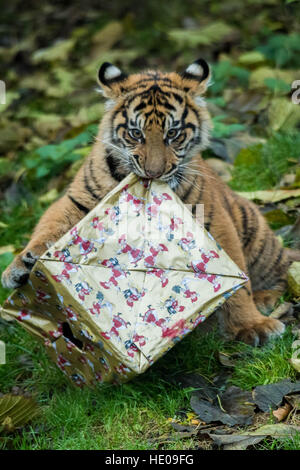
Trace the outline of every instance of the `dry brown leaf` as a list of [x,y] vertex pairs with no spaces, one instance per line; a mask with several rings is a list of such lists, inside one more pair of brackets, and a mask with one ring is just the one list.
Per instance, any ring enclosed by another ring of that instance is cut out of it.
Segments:
[[281,190],[265,190],[245,192],[238,192],[238,194],[247,199],[252,200],[259,200],[266,203],[274,202],[273,203],[287,199],[296,197],[300,196],[300,189],[288,190],[283,189]]
[[283,421],[289,414],[292,409],[292,406],[288,403],[286,403],[286,404],[276,410],[273,411],[273,415],[277,420],[279,422]]
[[278,306],[272,313],[270,316],[277,319],[281,318],[282,316],[291,314],[293,310],[293,304],[289,302],[284,302]]

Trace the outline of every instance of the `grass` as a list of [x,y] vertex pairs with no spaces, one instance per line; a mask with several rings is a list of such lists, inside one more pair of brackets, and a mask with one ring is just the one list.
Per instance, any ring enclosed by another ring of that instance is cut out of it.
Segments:
[[265,144],[259,144],[242,150],[235,161],[233,171],[233,178],[230,184],[231,188],[237,191],[251,191],[269,189],[275,187],[279,182],[282,176],[290,171],[293,171],[295,164],[299,163],[299,153],[298,149],[300,144],[300,134],[278,134],[273,135]]
[[[231,380],[232,384],[249,389],[254,386],[273,382],[288,377],[295,378],[294,371],[288,362],[293,336],[289,330],[281,338],[262,348],[253,349],[241,343],[225,342],[215,330],[203,336],[196,331],[186,338],[144,374],[121,386],[104,385],[92,390],[88,389],[81,391],[68,382],[58,368],[48,360],[43,347],[18,325],[8,324],[1,324],[1,336],[7,344],[8,356],[6,365],[0,367],[1,392],[8,392],[14,386],[18,386],[24,390],[34,393],[41,407],[41,413],[32,424],[19,432],[2,438],[0,448],[11,449],[140,449],[157,448],[155,438],[173,432],[167,418],[181,417],[180,410],[190,411],[189,400],[191,389],[182,389],[169,382],[169,376],[179,373],[196,372],[210,380],[224,369],[218,359],[219,350],[228,354],[239,354]],[[193,448],[197,442],[184,440],[164,444],[165,449],[176,449]]]
[[258,447],[261,450],[299,450],[300,448],[300,433],[295,433],[295,435],[291,438],[287,438],[268,440],[263,441]]
[[[196,331],[192,333],[142,375],[128,383],[120,386],[104,385],[92,390],[79,390],[72,385],[46,355],[44,347],[18,325],[0,321],[0,338],[7,344],[7,364],[0,367],[0,389],[2,393],[9,392],[14,385],[34,394],[40,406],[40,415],[29,425],[17,432],[4,436],[0,442],[0,449],[141,449],[158,448],[157,438],[173,432],[168,419],[181,416],[181,410],[190,411],[189,401],[191,389],[182,389],[169,381],[171,375],[196,371],[210,381],[225,369],[218,360],[220,351],[235,358],[230,383],[247,390],[255,386],[275,382],[287,377],[295,380],[295,371],[288,362],[291,352],[291,344],[295,338],[289,328],[282,338],[273,341],[264,347],[254,349],[241,343],[225,342],[215,330],[203,336]],[[283,174],[292,167],[295,151],[295,137],[281,135],[270,139],[264,146],[247,151],[235,167],[231,186],[238,190],[255,190],[276,185]],[[38,217],[45,208],[38,201],[38,194],[32,195],[31,203],[24,201],[12,207],[2,207],[3,215],[1,219],[5,225],[0,233],[0,247],[14,243],[18,250],[28,238]],[[300,449],[300,437],[296,436],[292,439],[264,441],[258,448],[264,449]],[[189,439],[163,443],[163,449],[194,449],[199,443]],[[9,252],[0,254],[0,272],[9,264],[13,255]],[[7,297],[8,291],[0,288],[0,303]],[[254,159],[250,165],[246,159],[250,157]]]

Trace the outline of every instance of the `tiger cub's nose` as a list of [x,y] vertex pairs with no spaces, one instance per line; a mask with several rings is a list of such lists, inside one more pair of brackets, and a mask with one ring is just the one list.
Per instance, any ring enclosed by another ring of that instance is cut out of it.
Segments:
[[147,177],[152,179],[159,178],[161,175],[162,177],[162,171],[158,170],[157,171],[153,170],[145,170],[145,173]]

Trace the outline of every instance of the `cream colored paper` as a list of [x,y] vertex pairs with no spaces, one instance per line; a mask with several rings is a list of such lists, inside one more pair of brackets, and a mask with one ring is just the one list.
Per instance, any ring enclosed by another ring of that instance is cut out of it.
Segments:
[[1,314],[3,318],[17,320],[25,328],[43,341],[50,356],[76,386],[93,385],[98,382],[107,381],[118,383],[123,382],[144,371],[207,317],[231,295],[246,282],[247,278],[198,221],[194,220],[191,213],[167,184],[157,181],[141,180],[131,173],[94,208],[91,212],[41,256],[34,267],[26,286],[16,290],[6,301]]

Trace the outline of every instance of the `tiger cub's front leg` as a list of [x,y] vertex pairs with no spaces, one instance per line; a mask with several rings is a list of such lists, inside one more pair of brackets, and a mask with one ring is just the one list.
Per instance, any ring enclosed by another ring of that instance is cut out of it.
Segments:
[[85,215],[88,209],[79,203],[72,197],[66,195],[50,206],[50,207],[45,213],[36,227],[30,241],[23,251],[19,254],[2,274],[2,285],[7,288],[16,288],[26,283],[28,279],[29,274],[37,259],[41,256],[43,252],[59,239],[63,235]]
[[102,198],[118,183],[107,175],[105,180],[99,177],[99,182],[92,179],[91,171],[101,176],[101,171],[99,159],[95,160],[93,150],[91,154],[85,161],[85,162],[79,170],[64,196],[49,207],[36,227],[30,241],[24,250],[19,254],[2,274],[2,285],[7,288],[16,288],[26,283],[30,272],[37,259],[41,256],[43,252],[53,244],[99,203]]
[[[265,343],[270,337],[282,334],[285,328],[283,324],[278,320],[262,315],[258,310],[254,302],[250,279],[246,284],[227,300],[221,310],[221,315],[220,319],[225,333],[230,337],[255,346]],[[229,216],[223,213],[221,217],[216,217],[215,225],[211,224],[211,232],[216,239],[241,270],[247,274],[247,267],[241,243],[236,230]]]

